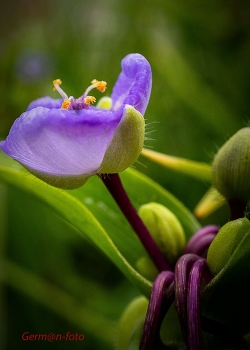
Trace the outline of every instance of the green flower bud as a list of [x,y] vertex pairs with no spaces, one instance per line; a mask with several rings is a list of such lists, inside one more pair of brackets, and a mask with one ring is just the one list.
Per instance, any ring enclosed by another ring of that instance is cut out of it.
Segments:
[[144,296],[140,296],[134,299],[127,307],[123,313],[119,322],[118,327],[118,331],[116,341],[116,350],[138,349],[139,347],[140,338],[143,325],[146,315],[148,304],[148,300]]
[[247,203],[250,198],[250,128],[247,127],[240,130],[227,141],[220,149],[216,155],[212,166],[213,182],[214,185],[227,200],[235,200],[240,202]]
[[144,205],[140,207],[138,213],[141,218],[145,224],[156,243],[166,258],[170,265],[173,265],[177,260],[180,255],[181,255],[185,245],[185,236],[184,231],[179,221],[175,215],[168,209],[162,205],[157,203],[152,202]]
[[210,270],[213,275],[217,275],[225,266],[228,262],[232,256],[245,235],[249,232],[250,228],[250,224],[249,220],[245,218],[243,218],[228,222],[222,227],[213,241],[210,246],[208,252],[207,259],[207,263]]
[[149,257],[143,256],[136,262],[136,268],[139,273],[147,279],[151,281],[154,281],[157,276],[159,273],[159,272],[155,265]]

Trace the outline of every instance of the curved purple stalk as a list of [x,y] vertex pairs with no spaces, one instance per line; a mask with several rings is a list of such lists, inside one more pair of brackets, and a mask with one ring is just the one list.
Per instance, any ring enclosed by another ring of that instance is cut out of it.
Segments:
[[214,225],[209,225],[200,229],[191,237],[186,246],[185,249],[184,253],[186,254],[191,253],[191,252],[193,245],[194,244],[202,238],[208,235],[209,234],[217,234],[219,230],[219,227]]
[[192,266],[200,257],[196,255],[192,254],[187,254],[180,257],[176,264],[175,269],[175,304],[177,311],[180,324],[185,341],[187,342],[188,337],[187,332],[188,334],[187,327],[187,305],[188,283],[188,277]]
[[106,177],[102,176],[101,178],[106,187],[107,188],[126,218],[142,243],[155,264],[159,271],[170,271],[171,269],[169,265],[165,259],[162,253],[151,236],[148,230],[136,211],[131,202],[121,182],[120,178],[118,174],[108,174]]
[[219,227],[214,225],[210,225],[201,229],[194,234],[189,241],[185,249],[185,254],[195,254],[201,256],[207,255],[206,254],[209,247],[219,230]]
[[188,282],[187,305],[187,318],[188,340],[188,348],[194,350],[199,350],[203,349],[202,330],[201,326],[200,313],[200,287],[203,270],[207,268],[206,259],[201,258],[195,261],[190,271]]
[[189,252],[190,253],[195,254],[201,257],[206,257],[207,252],[210,245],[216,236],[217,235],[212,233],[210,234],[204,235],[204,236],[199,238],[196,242],[193,243],[192,247],[190,247]]
[[157,349],[160,341],[159,337],[160,327],[162,322],[165,315],[172,303],[174,299],[174,274],[169,271],[162,271],[157,277],[153,285],[150,299],[144,325],[139,350],[153,350]]

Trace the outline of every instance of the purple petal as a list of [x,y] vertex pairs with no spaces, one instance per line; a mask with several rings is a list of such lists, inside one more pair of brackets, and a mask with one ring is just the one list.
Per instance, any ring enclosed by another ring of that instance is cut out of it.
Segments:
[[122,61],[122,71],[119,76],[117,81],[113,89],[111,97],[113,102],[113,109],[116,110],[123,104],[128,104],[132,106],[136,109],[142,114],[144,114],[148,103],[151,91],[152,81],[152,76],[150,64],[148,62],[142,55],[138,54],[128,54]]
[[47,174],[54,176],[76,176],[84,174],[94,174],[101,164],[107,147],[113,136],[121,117],[121,114],[106,110],[92,109],[86,109],[78,111],[74,111],[51,109],[42,107],[38,107],[22,114],[14,123],[6,140],[0,143],[0,148],[7,154],[18,161],[30,170],[40,173]]
[[45,107],[50,109],[55,108],[59,109],[61,107],[63,100],[61,99],[54,99],[50,97],[46,96],[35,100],[31,102],[27,108],[27,111],[29,111],[37,107]]

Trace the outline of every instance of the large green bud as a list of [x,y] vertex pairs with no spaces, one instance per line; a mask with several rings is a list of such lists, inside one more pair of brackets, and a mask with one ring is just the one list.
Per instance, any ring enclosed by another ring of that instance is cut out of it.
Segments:
[[250,224],[249,220],[245,218],[243,218],[228,222],[222,227],[213,241],[210,246],[208,252],[207,259],[207,263],[210,270],[213,275],[217,275],[226,265],[230,259],[233,255],[242,240],[244,239],[245,235],[249,233],[250,229]]
[[240,130],[227,141],[219,150],[214,159],[212,167],[213,183],[214,185],[229,202],[231,200],[238,201],[242,203],[247,203],[250,198],[250,128],[247,127]]
[[151,202],[140,207],[138,213],[141,218],[145,224],[151,235],[171,266],[174,264],[182,253],[185,245],[185,235],[182,227],[179,221],[175,215],[168,209],[162,205],[157,203]]

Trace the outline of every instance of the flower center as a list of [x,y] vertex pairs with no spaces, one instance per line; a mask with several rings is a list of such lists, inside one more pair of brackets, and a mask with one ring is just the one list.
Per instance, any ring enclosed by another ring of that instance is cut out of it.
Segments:
[[95,79],[91,81],[91,85],[87,88],[82,96],[77,99],[76,99],[72,96],[68,97],[68,95],[62,90],[60,86],[63,82],[59,79],[57,79],[53,81],[54,88],[53,90],[58,92],[64,100],[61,106],[61,109],[72,110],[79,110],[83,109],[90,108],[90,104],[96,102],[96,98],[93,96],[89,96],[88,94],[91,90],[95,88],[101,92],[104,92],[106,88],[107,83],[104,81],[99,81]]

